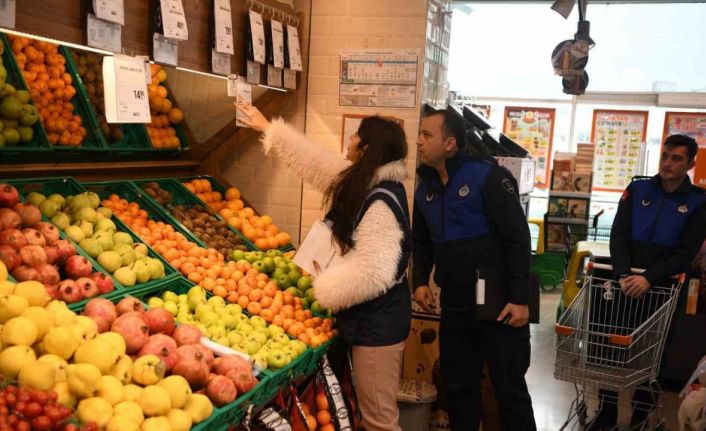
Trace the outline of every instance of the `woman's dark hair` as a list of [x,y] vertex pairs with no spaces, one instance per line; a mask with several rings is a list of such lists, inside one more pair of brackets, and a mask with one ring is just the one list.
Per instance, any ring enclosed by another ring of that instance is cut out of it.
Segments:
[[333,222],[332,231],[334,239],[344,254],[354,246],[352,236],[357,224],[359,213],[370,189],[375,174],[378,168],[388,163],[406,158],[407,152],[406,136],[403,129],[397,122],[388,120],[376,115],[363,119],[357,131],[360,141],[358,148],[362,151],[362,155],[356,162],[340,173],[336,181],[329,186],[324,195],[324,205],[330,208],[327,216],[329,220]]

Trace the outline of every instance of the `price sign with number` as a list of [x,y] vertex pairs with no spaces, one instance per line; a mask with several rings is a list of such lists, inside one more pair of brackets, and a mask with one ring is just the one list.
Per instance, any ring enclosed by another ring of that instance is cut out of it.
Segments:
[[160,0],[161,8],[161,14],[163,26],[164,36],[168,38],[182,40],[188,40],[188,31],[182,1],[180,0]]
[[89,46],[114,52],[121,53],[121,34],[122,26],[116,23],[102,20],[91,14],[87,14],[87,42]]
[[275,20],[271,20],[271,26],[273,46],[274,66],[277,68],[284,68],[284,51],[283,30],[282,23]]
[[147,123],[151,121],[149,104],[147,94],[147,85],[145,81],[145,63],[143,57],[133,57],[117,54],[113,57],[105,56],[103,65],[105,105],[106,111],[106,118],[109,123]]
[[287,24],[288,44],[288,49],[290,61],[290,67],[292,70],[299,71],[303,71],[299,39],[298,36],[298,31],[296,27]]
[[262,15],[251,10],[249,12],[252,37],[253,49],[253,60],[258,63],[265,64],[265,52],[266,54],[265,42],[264,27]]
[[124,4],[123,0],[93,0],[93,7],[96,17],[103,20],[113,22],[117,24],[124,25]]
[[0,0],[0,26],[8,28],[15,28],[16,6],[16,0]]
[[170,65],[177,66],[178,54],[178,41],[176,40],[166,38],[160,34],[154,32],[153,39],[153,55],[155,62]]
[[231,9],[229,0],[214,0],[214,11],[216,51],[220,53],[234,55],[233,38],[233,31]]
[[215,49],[212,49],[212,72],[218,74],[223,75],[227,75],[231,73],[231,55],[217,52]]

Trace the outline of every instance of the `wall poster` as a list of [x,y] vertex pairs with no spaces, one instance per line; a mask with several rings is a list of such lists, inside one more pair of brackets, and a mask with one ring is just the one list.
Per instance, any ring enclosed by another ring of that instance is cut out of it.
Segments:
[[513,107],[507,106],[505,110],[503,125],[503,133],[530,152],[532,158],[536,161],[535,184],[537,188],[548,188],[550,184],[550,171],[552,155],[552,147],[555,118],[555,108]]
[[662,142],[669,136],[673,134],[683,134],[694,138],[699,146],[696,162],[696,167],[690,173],[693,183],[703,188],[706,188],[706,113],[682,112],[666,112]]
[[595,145],[593,190],[622,192],[630,182],[633,176],[637,174],[640,164],[640,157],[644,155],[648,118],[648,111],[628,111],[595,109],[593,113],[591,140]]

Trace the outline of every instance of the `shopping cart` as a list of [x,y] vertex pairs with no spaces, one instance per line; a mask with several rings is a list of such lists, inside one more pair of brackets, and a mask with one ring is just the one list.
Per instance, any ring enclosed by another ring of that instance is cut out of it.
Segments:
[[[649,392],[650,401],[642,403],[632,403],[631,408],[645,412],[646,420],[630,430],[659,429],[664,425],[661,415],[661,390],[657,379],[665,341],[680,289],[684,281],[684,275],[676,277],[671,287],[652,287],[638,299],[627,297],[620,288],[619,281],[588,275],[583,287],[556,324],[556,346],[555,379],[574,383],[577,395],[565,422],[561,429],[575,429],[577,424],[585,425],[589,400],[618,403],[618,396],[608,400],[603,394],[626,392],[633,389]],[[611,272],[612,266],[592,263],[588,268]]]

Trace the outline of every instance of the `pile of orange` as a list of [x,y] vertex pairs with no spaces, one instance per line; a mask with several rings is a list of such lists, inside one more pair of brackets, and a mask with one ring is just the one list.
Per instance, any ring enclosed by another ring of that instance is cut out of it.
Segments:
[[17,63],[27,83],[32,100],[39,111],[40,118],[48,136],[48,140],[54,145],[77,147],[82,144],[87,134],[87,130],[82,126],[82,118],[78,115],[74,115],[74,105],[70,102],[77,93],[70,74],[66,72],[65,59],[58,51],[58,45],[46,42],[8,34]]
[[334,431],[335,429],[332,420],[328,400],[325,394],[322,390],[318,390],[316,397],[316,406],[317,412],[315,416],[312,414],[308,404],[304,403],[302,405],[302,410],[306,417],[307,426],[310,431]]
[[291,243],[291,236],[284,232],[280,232],[279,228],[268,215],[257,216],[251,207],[246,207],[241,197],[241,192],[235,187],[228,188],[224,197],[219,191],[213,191],[210,181],[206,179],[196,179],[182,184],[207,204],[211,211],[217,213],[233,227],[238,230],[260,250],[267,250],[282,247]]
[[177,148],[181,145],[175,129],[170,125],[179,124],[184,120],[184,113],[179,108],[174,107],[168,96],[167,88],[163,85],[168,77],[166,71],[160,65],[150,64],[152,80],[148,87],[148,97],[150,106],[151,118],[151,123],[146,125],[149,137],[154,148]]

